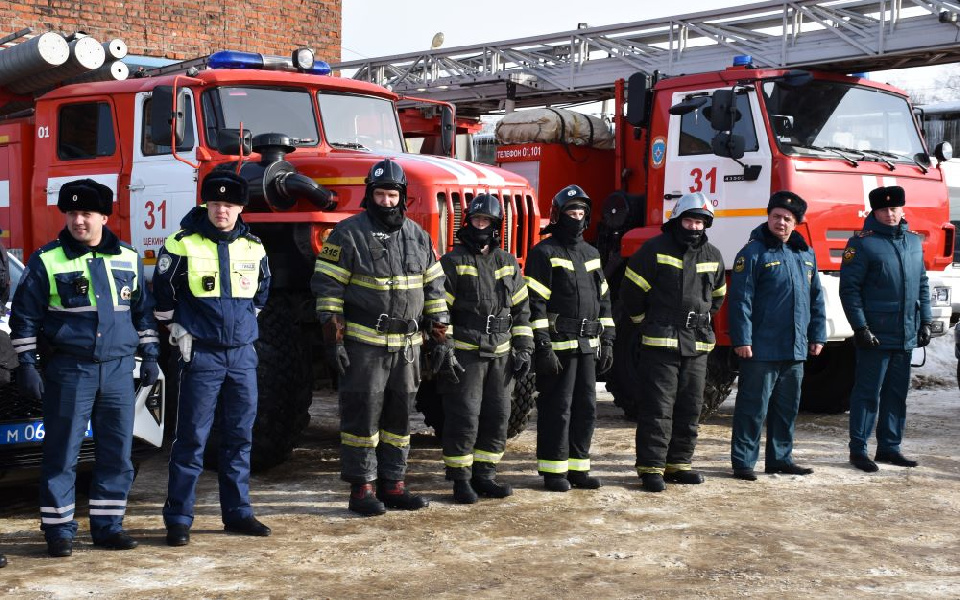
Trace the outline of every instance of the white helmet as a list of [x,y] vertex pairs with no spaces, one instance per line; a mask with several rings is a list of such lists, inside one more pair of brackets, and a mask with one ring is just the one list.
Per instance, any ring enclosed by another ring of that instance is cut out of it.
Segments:
[[669,221],[680,220],[683,216],[704,218],[705,223],[705,228],[709,228],[712,224],[714,215],[712,202],[701,192],[697,192],[684,195],[679,200],[671,213]]

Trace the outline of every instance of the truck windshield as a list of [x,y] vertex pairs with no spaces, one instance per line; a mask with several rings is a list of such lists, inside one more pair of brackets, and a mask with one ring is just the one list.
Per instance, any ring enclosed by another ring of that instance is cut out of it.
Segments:
[[326,93],[320,92],[317,96],[326,140],[333,147],[361,150],[401,152],[405,151],[393,102],[386,99],[359,95]]
[[302,89],[289,88],[222,87],[204,94],[204,109],[208,140],[217,140],[218,129],[239,129],[241,125],[254,136],[265,133],[279,133],[289,136],[295,146],[316,146],[320,140],[310,92]]
[[906,162],[929,165],[930,160],[924,148],[909,103],[902,97],[875,89],[828,81],[814,81],[798,87],[791,87],[778,82],[768,81],[763,84],[763,97],[777,144],[782,152],[792,155],[826,158],[841,158],[854,164],[858,161],[873,161],[889,163]]

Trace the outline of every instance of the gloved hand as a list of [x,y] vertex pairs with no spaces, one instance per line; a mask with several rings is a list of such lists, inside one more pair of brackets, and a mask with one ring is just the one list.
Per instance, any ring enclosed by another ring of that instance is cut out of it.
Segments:
[[536,372],[538,376],[555,375],[559,374],[563,370],[561,364],[557,356],[552,347],[544,346],[537,349],[535,353],[536,367]]
[[880,345],[880,340],[871,332],[867,326],[863,326],[855,331],[855,342],[858,347],[865,348],[872,348]]
[[602,345],[599,354],[599,361],[597,367],[597,374],[602,375],[609,371],[613,364],[613,346],[608,344],[609,345]]
[[337,372],[341,377],[346,374],[346,370],[350,365],[349,356],[343,343],[324,346],[326,347],[327,357],[328,364],[336,368]]
[[925,347],[930,343],[932,334],[931,324],[927,322],[923,322],[920,326],[917,335],[917,347]]
[[145,387],[149,387],[155,384],[159,378],[159,366],[156,358],[144,358],[141,363],[140,370],[140,378],[141,384]]
[[44,391],[44,386],[41,375],[34,364],[26,363],[21,363],[17,371],[17,376],[18,386],[22,394],[31,399],[41,399]]
[[511,363],[514,376],[517,379],[521,379],[530,371],[531,356],[529,351],[513,349],[511,352]]
[[439,377],[448,384],[460,384],[460,376],[464,374],[465,370],[456,359],[455,353],[451,350],[447,356],[439,373]]
[[176,323],[172,323],[168,326],[170,333],[169,340],[172,345],[177,345],[180,351],[181,356],[185,362],[190,362],[192,355],[192,346],[193,336],[183,327]]

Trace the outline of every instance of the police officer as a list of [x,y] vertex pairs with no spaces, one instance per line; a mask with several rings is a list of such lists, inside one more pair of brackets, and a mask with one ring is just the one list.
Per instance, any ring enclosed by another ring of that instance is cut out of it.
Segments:
[[[9,270],[6,247],[0,241],[0,307],[5,307],[9,299],[10,289],[10,281]],[[7,566],[7,560],[4,554],[0,553],[0,568]],[[7,336],[6,332],[0,332],[0,336]],[[0,230],[1,235],[3,230]]]
[[602,485],[598,478],[590,475],[590,448],[595,424],[596,402],[595,388],[597,372],[604,373],[612,366],[614,330],[608,286],[604,276],[598,251],[582,239],[589,222],[592,201],[578,185],[570,185],[557,192],[552,201],[549,225],[544,232],[552,234],[531,249],[525,269],[536,348],[535,363],[537,379],[537,448],[538,470],[548,491],[567,492],[572,487],[596,489]]
[[[58,193],[58,207],[65,215],[65,226],[58,238],[37,250],[30,258],[12,303],[11,338],[19,357],[18,382],[27,398],[43,398],[44,437],[40,496],[41,525],[51,557],[70,557],[77,524],[74,518],[75,496],[75,470],[81,445],[91,421],[96,443],[89,512],[93,544],[110,549],[125,550],[138,546],[121,526],[134,473],[131,457],[135,404],[134,380],[135,354],[138,348],[143,358],[140,371],[142,385],[151,386],[158,379],[158,339],[138,251],[121,241],[106,225],[113,208],[113,190],[89,178],[65,183]],[[43,340],[51,350],[44,358],[44,378],[38,373],[37,340]]]
[[814,471],[796,464],[792,460],[794,425],[799,405],[804,364],[807,354],[818,356],[826,340],[825,309],[814,253],[795,226],[802,222],[807,206],[802,198],[788,191],[779,191],[772,194],[768,203],[768,220],[752,231],[748,242],[736,257],[731,277],[729,314],[730,334],[735,353],[741,359],[731,444],[731,458],[735,477],[753,482],[757,477],[753,469],[758,457],[762,426],[765,416],[767,421],[765,472],[806,475]]
[[405,479],[410,439],[409,416],[420,382],[420,349],[425,333],[437,353],[437,367],[456,368],[446,342],[446,330],[449,320],[443,289],[443,271],[427,233],[406,216],[407,180],[401,165],[389,159],[376,163],[368,174],[362,212],[338,223],[321,249],[311,282],[329,361],[338,373],[341,422],[341,478],[352,485],[348,509],[364,516],[384,514],[386,507],[413,510],[425,507],[428,501],[406,490]]
[[682,484],[701,484],[704,477],[692,467],[706,375],[707,356],[716,343],[711,320],[722,304],[726,291],[724,264],[719,250],[708,242],[705,230],[713,224],[712,202],[700,192],[680,197],[663,229],[663,233],[647,242],[629,259],[621,292],[624,312],[635,323],[639,323],[642,394],[637,408],[636,465],[644,489],[653,492],[664,491],[666,481]]
[[924,267],[921,237],[910,229],[904,217],[905,193],[900,186],[876,187],[868,196],[872,211],[865,219],[862,231],[848,241],[841,264],[840,295],[845,314],[854,331],[857,348],[857,362],[854,387],[850,399],[850,461],[857,469],[873,473],[879,468],[867,455],[867,440],[875,424],[878,445],[875,460],[905,467],[915,467],[919,463],[901,454],[901,444],[905,423],[907,394],[909,390],[912,348],[925,346],[930,342],[932,318],[927,276]]
[[196,485],[202,471],[204,451],[219,403],[219,490],[221,515],[225,531],[254,536],[269,536],[272,530],[255,518],[249,495],[250,461],[252,431],[257,409],[257,355],[253,344],[258,337],[257,315],[267,302],[271,274],[263,245],[239,216],[248,201],[248,182],[230,171],[215,171],[204,177],[199,194],[204,205],[195,207],[181,220],[181,229],[167,239],[158,256],[153,284],[157,302],[155,316],[170,330],[170,340],[180,351],[179,400],[175,438],[170,450],[168,492],[163,511],[168,546],[188,545],[194,516]]
[[533,333],[529,323],[528,290],[516,258],[499,247],[502,216],[500,201],[492,195],[480,194],[473,199],[464,212],[463,225],[456,234],[461,243],[440,259],[445,277],[446,300],[450,308],[451,325],[446,332],[455,347],[457,361],[465,371],[455,380],[442,377],[437,389],[442,393],[445,419],[443,431],[443,461],[446,467],[446,478],[453,481],[454,498],[457,503],[473,504],[479,495],[502,499],[512,494],[511,486],[496,481],[496,468],[504,453],[513,390],[516,379],[525,376],[529,370],[533,344]]

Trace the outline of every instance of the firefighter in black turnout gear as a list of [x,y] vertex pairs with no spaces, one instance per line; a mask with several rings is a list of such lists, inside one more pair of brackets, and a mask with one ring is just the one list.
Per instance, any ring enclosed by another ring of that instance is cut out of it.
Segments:
[[605,372],[612,366],[614,331],[608,285],[604,277],[598,251],[581,237],[589,224],[591,200],[579,186],[569,184],[552,199],[550,225],[545,229],[552,235],[531,249],[525,270],[536,349],[535,356],[538,395],[537,440],[538,473],[543,476],[546,489],[565,493],[571,486],[592,489],[601,487],[600,479],[590,476],[590,446],[595,424],[596,402],[596,374]]
[[363,515],[384,514],[386,507],[413,510],[427,506],[426,500],[407,491],[404,482],[410,441],[409,414],[420,383],[420,350],[425,332],[431,344],[440,348],[441,364],[450,367],[452,352],[444,352],[448,314],[443,291],[443,274],[427,232],[405,217],[407,181],[401,165],[388,159],[374,164],[366,180],[365,211],[338,223],[321,249],[311,283],[330,366],[339,372],[339,397],[341,420],[341,478],[351,484],[350,510]]
[[454,500],[461,504],[474,504],[480,495],[501,499],[512,494],[511,486],[496,481],[496,468],[503,455],[511,407],[511,398],[516,379],[524,377],[529,370],[533,348],[533,333],[529,323],[528,290],[516,258],[499,247],[503,212],[498,198],[482,193],[472,200],[464,213],[463,225],[456,234],[461,243],[439,259],[445,274],[446,299],[450,309],[451,325],[447,332],[449,342],[455,347],[456,360],[464,371],[457,377],[449,370],[440,378],[438,389],[442,395],[445,418],[443,433],[443,458],[447,479],[454,481]]
[[640,325],[640,361],[641,394],[637,412],[636,465],[644,490],[659,492],[665,490],[665,483],[700,484],[704,477],[691,466],[696,442],[699,416],[702,406],[708,355],[716,342],[711,320],[722,304],[726,291],[724,263],[720,251],[708,241],[704,230],[713,224],[712,203],[700,192],[681,197],[660,234],[646,243],[629,259],[621,291],[624,315]]

